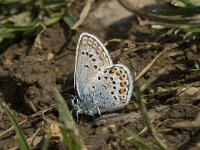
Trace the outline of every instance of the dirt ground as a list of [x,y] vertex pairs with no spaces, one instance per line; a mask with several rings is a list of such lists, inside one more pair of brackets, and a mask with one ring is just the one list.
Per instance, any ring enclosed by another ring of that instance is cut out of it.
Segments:
[[[200,73],[192,70],[195,69],[195,64],[200,64],[200,45],[198,40],[187,41],[182,39],[181,35],[168,34],[167,30],[155,30],[148,26],[141,25],[136,16],[127,11],[114,0],[108,1],[98,1],[94,4],[87,18],[79,28],[75,31],[71,31],[62,23],[58,23],[43,31],[36,41],[24,39],[18,43],[12,45],[0,53],[0,101],[8,104],[16,116],[18,121],[22,123],[23,130],[28,138],[34,137],[31,144],[33,146],[42,141],[49,125],[43,117],[53,120],[57,120],[58,114],[56,110],[53,106],[54,102],[51,91],[55,86],[63,95],[68,102],[66,95],[75,93],[73,86],[73,78],[75,59],[76,46],[79,36],[83,32],[88,32],[94,34],[103,42],[105,42],[114,63],[121,63],[126,65],[130,70],[134,78],[163,50],[171,47],[175,44],[179,45],[164,52],[152,66],[148,69],[146,73],[135,81],[134,84],[141,85],[145,83],[150,78],[156,75],[159,70],[165,69],[165,71],[151,86],[143,95],[144,100],[151,119],[159,137],[162,139],[169,149],[189,149],[194,150],[200,149],[200,128],[187,125],[188,121],[193,121],[197,116],[200,111]],[[125,109],[117,112],[115,115],[96,117],[95,120],[89,116],[81,116],[77,125],[87,147],[92,150],[109,149],[134,149],[131,145],[123,142],[118,138],[114,138],[113,134],[127,139],[130,135],[122,129],[126,127],[134,133],[139,134],[151,143],[151,138],[144,129],[145,125],[137,109],[131,104]],[[11,122],[1,108],[0,110],[0,149],[7,149],[16,146],[15,133],[13,130],[7,131],[11,126]],[[79,6],[75,14],[79,14],[84,3]],[[61,145],[54,145],[56,149],[61,149]],[[42,114],[37,112],[42,110],[47,110]]]

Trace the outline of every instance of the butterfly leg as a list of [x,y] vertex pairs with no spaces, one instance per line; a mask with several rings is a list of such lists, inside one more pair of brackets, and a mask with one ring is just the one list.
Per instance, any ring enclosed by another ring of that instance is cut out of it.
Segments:
[[79,115],[78,117],[79,113],[79,111],[77,111],[76,114],[76,118],[77,120],[76,121],[78,122]]
[[101,116],[101,112],[98,106],[93,107],[90,111],[90,115],[92,115],[92,117],[94,113],[93,112],[96,108],[100,117]]
[[[77,110],[76,113],[76,117],[78,123],[79,113],[81,113],[81,110]],[[71,111],[72,116],[74,111],[75,111],[74,107]]]
[[98,111],[99,116],[101,116],[101,114],[100,110],[98,106],[96,106]]
[[78,109],[76,113],[77,121],[78,123],[79,115],[80,113],[81,115],[82,111],[80,108],[79,111]]
[[74,108],[70,111],[70,112],[72,115],[75,109]]

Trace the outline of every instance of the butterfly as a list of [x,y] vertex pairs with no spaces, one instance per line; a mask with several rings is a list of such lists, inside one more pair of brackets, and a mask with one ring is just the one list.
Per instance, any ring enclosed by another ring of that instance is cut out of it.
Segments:
[[124,65],[120,64],[113,64],[112,60],[108,52],[108,51],[98,38],[93,35],[89,33],[82,33],[79,39],[76,50],[76,60],[74,76],[74,82],[75,88],[77,92],[77,96],[71,100],[71,104],[72,102],[73,111],[76,111],[77,116],[80,114],[92,115],[97,114],[102,115],[100,114],[104,112],[108,112],[116,110],[121,109],[125,106],[130,102],[133,88],[133,81],[131,73],[128,68]]

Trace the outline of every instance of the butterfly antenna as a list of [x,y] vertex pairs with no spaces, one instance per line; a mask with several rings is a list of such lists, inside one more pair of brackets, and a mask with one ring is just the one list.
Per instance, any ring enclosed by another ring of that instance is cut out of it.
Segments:
[[69,99],[74,99],[76,97],[74,95],[70,94],[64,94],[62,95]]

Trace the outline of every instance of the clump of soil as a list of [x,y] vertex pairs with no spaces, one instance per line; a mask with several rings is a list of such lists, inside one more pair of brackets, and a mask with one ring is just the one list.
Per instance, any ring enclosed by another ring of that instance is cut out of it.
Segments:
[[13,80],[23,93],[22,93],[24,97],[23,98],[25,105],[32,107],[33,110],[36,111],[43,109],[46,107],[48,107],[53,104],[52,97],[52,89],[55,88],[59,88],[56,84],[56,80],[59,79],[59,75],[60,75],[59,71],[54,67],[53,66],[46,57],[36,56],[38,55],[31,55],[33,56],[28,56],[20,58],[18,61],[15,61],[9,71],[9,77]]

